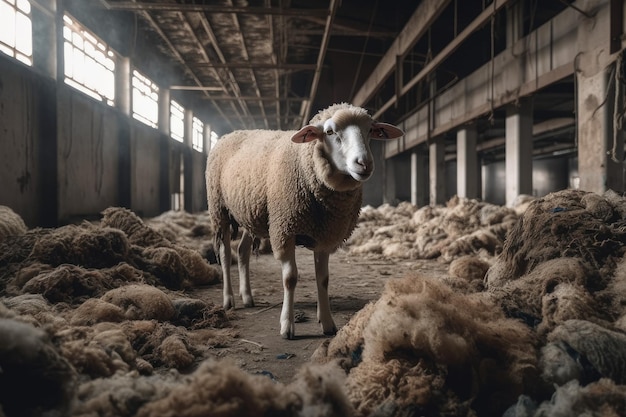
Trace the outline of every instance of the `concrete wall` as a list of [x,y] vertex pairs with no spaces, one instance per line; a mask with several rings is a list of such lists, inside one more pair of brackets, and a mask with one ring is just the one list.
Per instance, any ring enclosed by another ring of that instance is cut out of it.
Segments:
[[58,115],[57,154],[58,218],[63,222],[95,215],[104,208],[118,204],[118,181],[119,149],[116,111],[84,95],[78,94],[68,86],[59,86],[57,97]]
[[[98,218],[101,211],[110,206],[125,206],[144,216],[154,216],[170,208],[171,183],[173,178],[178,178],[177,165],[171,163],[170,152],[176,152],[174,141],[164,134],[122,114],[116,109],[96,101],[64,84],[60,84],[0,53],[0,204],[9,206],[23,217],[28,226],[53,226],[85,218]],[[205,154],[187,149],[192,157],[184,162],[190,180],[185,186],[185,194],[189,201],[184,208],[189,211],[203,210],[206,206],[206,193],[204,181]]]
[[160,194],[165,193],[169,195],[169,188],[161,189],[160,174],[162,168],[160,165],[160,148],[161,144],[159,131],[142,124],[134,123],[131,128],[131,206],[134,211],[143,216],[154,216],[160,213],[159,206]]
[[53,82],[37,77],[20,64],[0,60],[0,204],[8,206],[21,215],[28,226],[53,224],[56,220],[56,194],[53,189],[56,185],[56,158],[54,153],[56,148],[56,102]]
[[[551,192],[569,188],[573,188],[572,179],[577,175],[576,170],[577,165],[574,158],[565,156],[559,157],[534,159],[532,172],[533,190],[533,195],[537,197],[542,197]],[[504,161],[499,161],[482,166],[483,182],[483,199],[488,202],[500,205],[505,205],[505,200],[506,174]]]

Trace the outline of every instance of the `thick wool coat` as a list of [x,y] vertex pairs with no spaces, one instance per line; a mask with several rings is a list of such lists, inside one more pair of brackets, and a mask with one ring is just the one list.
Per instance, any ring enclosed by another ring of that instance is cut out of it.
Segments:
[[317,251],[333,252],[350,236],[356,225],[362,202],[362,185],[348,175],[341,173],[332,165],[321,141],[317,140],[301,144],[293,143],[290,139],[295,132],[260,130],[246,130],[232,132],[221,139],[208,157],[206,174],[208,202],[208,208],[216,231],[220,231],[220,224],[226,221],[233,222],[249,231],[255,237],[269,237],[275,255],[278,259],[284,247],[296,243]]

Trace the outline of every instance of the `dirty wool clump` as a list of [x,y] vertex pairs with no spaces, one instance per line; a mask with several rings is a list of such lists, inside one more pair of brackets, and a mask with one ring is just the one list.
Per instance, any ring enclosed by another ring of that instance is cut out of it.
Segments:
[[359,225],[347,243],[349,252],[356,255],[382,256],[390,258],[411,259],[432,259],[439,258],[447,263],[463,255],[478,255],[489,258],[500,253],[506,235],[518,218],[516,210],[470,199],[454,197],[444,206],[427,206],[419,208],[409,203],[404,202],[395,207],[385,204],[377,208],[369,206],[364,208],[359,219]]
[[626,217],[623,209],[624,199],[611,192],[602,195],[576,190],[566,190],[550,194],[531,203],[507,238],[502,252],[486,274],[487,289],[510,316],[522,319],[545,335],[568,319],[584,319],[603,325],[613,323],[625,314],[624,304],[626,285],[618,283],[623,281],[620,265],[623,261],[626,239]]
[[198,251],[173,243],[156,230],[149,227],[134,213],[126,208],[112,207],[103,211],[102,225],[122,230],[128,237],[134,256],[135,263],[142,269],[147,271],[154,275],[168,288],[177,289],[192,285],[202,285],[216,283],[220,278],[219,269],[211,265],[202,257]]
[[610,192],[605,196],[578,190],[565,190],[550,194],[531,203],[512,230],[505,243],[502,253],[493,269],[489,272],[488,281],[490,285],[494,285],[499,281],[515,280],[529,273],[540,264],[549,260],[561,257],[579,258],[583,264],[599,272],[602,278],[611,275],[619,258],[623,255],[626,238],[626,217],[621,215],[619,205]]
[[0,241],[4,240],[7,236],[15,236],[23,234],[27,231],[27,227],[24,222],[22,218],[9,207],[0,205]]
[[[58,351],[49,337],[44,331],[26,323],[10,318],[0,318],[0,415],[12,416],[37,417],[45,415],[47,410],[55,410],[58,414],[53,415],[67,415],[71,407],[76,380],[76,373],[70,364]],[[0,311],[0,317],[7,315],[6,311]]]
[[498,307],[480,294],[465,295],[456,293],[440,280],[421,276],[408,276],[401,279],[389,281],[380,299],[362,310],[328,344],[322,345],[314,355],[316,361],[324,362],[338,360],[348,373],[347,381],[348,395],[359,415],[366,416],[373,412],[383,413],[393,408],[398,413],[418,412],[433,415],[465,416],[474,413],[478,415],[499,415],[523,393],[535,392],[540,386],[535,353],[535,340],[531,330],[518,321],[507,319]]
[[133,373],[92,380],[83,384],[79,387],[73,416],[114,415],[118,417],[168,416],[185,417],[205,416],[230,417],[283,416],[322,417],[349,417],[355,414],[347,399],[344,386],[345,376],[341,370],[332,366],[303,367],[289,384],[278,383],[265,376],[246,373],[229,361],[206,360],[190,374],[181,374],[175,371],[160,375],[140,375]]

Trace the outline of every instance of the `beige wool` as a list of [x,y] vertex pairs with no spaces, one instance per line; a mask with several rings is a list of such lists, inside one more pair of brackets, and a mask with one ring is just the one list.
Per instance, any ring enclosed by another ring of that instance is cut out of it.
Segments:
[[5,237],[10,236],[14,236],[24,234],[28,229],[20,215],[14,212],[10,207],[6,206],[0,205],[0,241],[2,241]]
[[[362,200],[362,189],[357,181],[335,170],[323,153],[323,144],[319,141],[296,145],[290,139],[294,132],[253,130],[233,132],[220,140],[208,157],[207,168],[207,187],[209,212],[214,214],[212,228],[219,231],[220,213],[228,212],[238,224],[257,237],[269,237],[274,253],[284,247],[288,238],[297,235],[307,235],[314,243],[316,250],[335,251],[350,235],[356,226]],[[329,178],[328,182],[320,179]]]
[[320,362],[338,360],[348,372],[348,394],[359,415],[366,416],[387,403],[399,407],[416,407],[431,415],[469,415],[473,412],[486,416],[501,412],[516,399],[519,393],[536,389],[538,374],[536,367],[535,338],[528,328],[518,321],[506,318],[501,310],[482,293],[464,295],[455,292],[440,280],[417,275],[389,281],[380,299],[358,312],[330,343],[321,347],[313,357]]

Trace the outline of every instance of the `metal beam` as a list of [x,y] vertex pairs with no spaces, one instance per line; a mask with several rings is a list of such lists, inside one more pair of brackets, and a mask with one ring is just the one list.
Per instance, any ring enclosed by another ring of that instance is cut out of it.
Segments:
[[423,0],[382,59],[358,92],[357,92],[352,100],[353,104],[359,106],[363,106],[370,100],[380,87],[396,68],[397,60],[396,56],[404,56],[426,32],[429,27],[444,10],[451,0]]
[[422,68],[422,70],[400,89],[400,94],[392,97],[381,107],[377,111],[373,118],[378,118],[390,107],[397,102],[399,97],[406,94],[417,84],[424,79],[431,73],[461,45],[472,34],[488,22],[497,11],[507,4],[511,0],[495,0],[492,4],[488,6],[464,29],[449,43],[430,61]]
[[308,16],[325,16],[329,13],[328,9],[302,9],[290,8],[268,7],[251,7],[229,6],[223,6],[200,4],[185,4],[166,2],[143,2],[100,0],[104,7],[110,10],[141,11],[164,11],[187,12],[224,13],[267,15],[276,15],[297,17]]
[[226,62],[222,63],[210,62],[203,62],[201,63],[189,63],[190,66],[194,68],[204,68],[208,67],[215,68],[240,69],[256,69],[279,70],[291,71],[312,70],[317,68],[315,64],[282,64],[263,62],[265,63],[247,62]]
[[311,111],[311,107],[316,95],[323,65],[330,37],[330,33],[335,15],[338,7],[339,7],[339,0],[331,0],[328,16],[327,15],[325,30],[323,35],[314,75],[311,87],[310,99],[302,103],[302,111],[301,112],[303,125],[308,122]]

